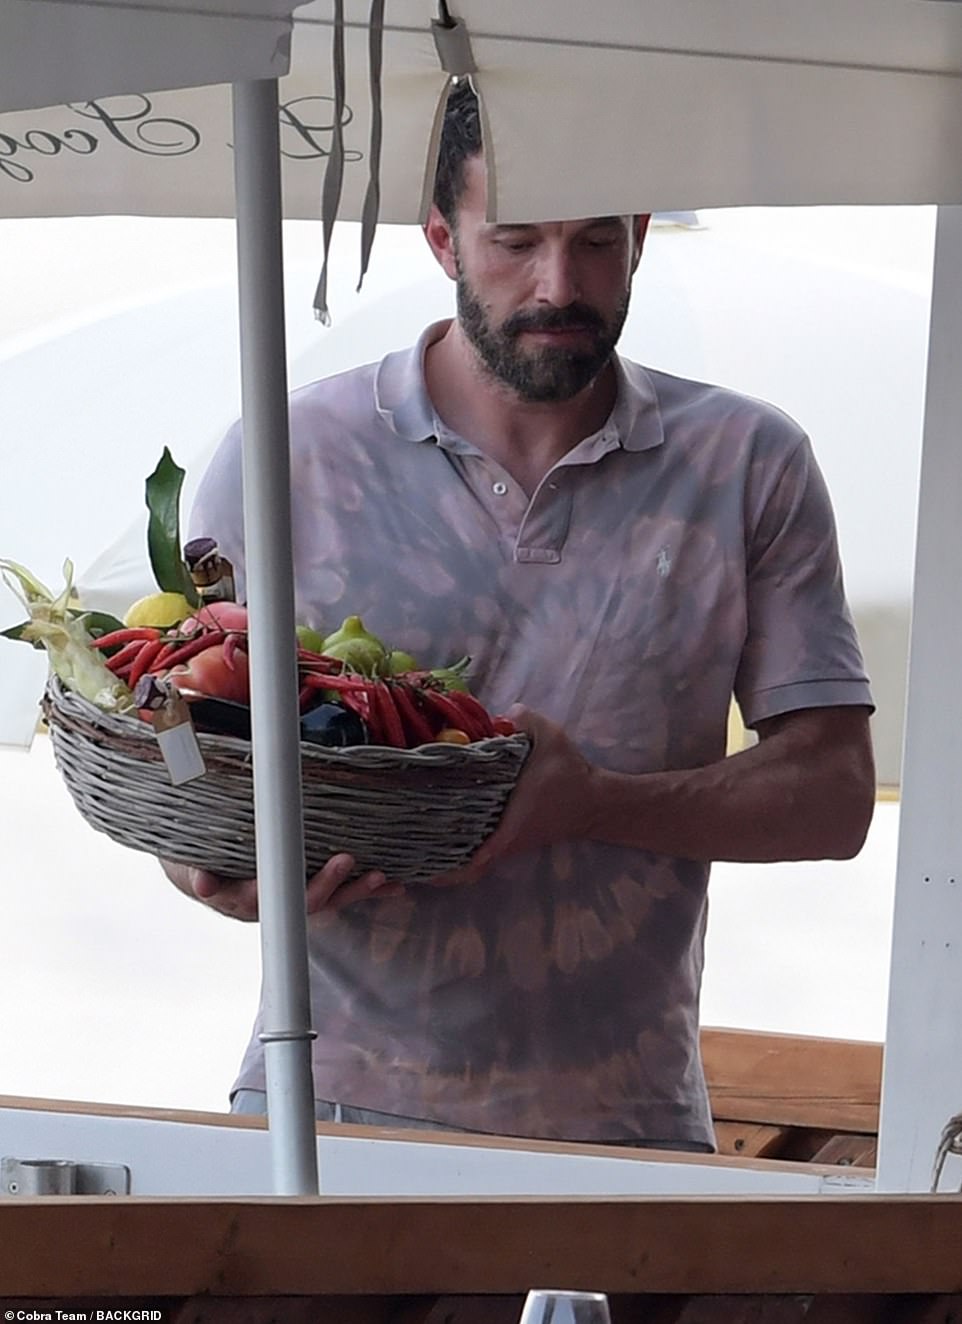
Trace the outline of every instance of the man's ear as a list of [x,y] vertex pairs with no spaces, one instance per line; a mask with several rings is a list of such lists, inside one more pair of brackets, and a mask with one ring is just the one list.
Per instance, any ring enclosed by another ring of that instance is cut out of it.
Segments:
[[450,279],[456,280],[458,275],[457,260],[455,248],[455,239],[453,230],[436,205],[432,202],[423,230],[427,242],[436,259]]
[[633,217],[633,237],[632,274],[637,269],[642,253],[652,214],[641,214]]

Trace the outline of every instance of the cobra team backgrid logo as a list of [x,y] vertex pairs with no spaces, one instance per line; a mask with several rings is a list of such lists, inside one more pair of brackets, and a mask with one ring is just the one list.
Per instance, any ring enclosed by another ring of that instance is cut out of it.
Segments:
[[36,1321],[44,1321],[53,1324],[69,1321],[83,1321],[87,1324],[105,1324],[116,1321],[162,1321],[164,1312],[156,1308],[148,1309],[126,1308],[111,1309],[107,1308],[96,1308],[77,1310],[52,1308],[43,1310],[22,1308],[4,1310],[4,1320],[9,1324],[32,1324]]

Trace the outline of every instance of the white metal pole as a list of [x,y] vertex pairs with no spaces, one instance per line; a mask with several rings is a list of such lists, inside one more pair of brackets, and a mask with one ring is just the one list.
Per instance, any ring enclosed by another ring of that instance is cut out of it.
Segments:
[[[892,956],[880,1126],[877,1190],[887,1192],[928,1191],[942,1126],[962,1108],[962,706],[959,701],[962,672],[962,207],[938,208],[920,490]],[[885,456],[872,453],[872,438],[866,438],[868,463],[884,464]]]
[[317,1194],[318,1188],[312,1073],[301,780],[299,746],[291,515],[288,399],[283,287],[282,215],[277,83],[273,79],[234,84],[233,99],[242,397],[245,545],[249,617],[254,795],[263,977],[263,1030],[274,1185],[277,1194]]

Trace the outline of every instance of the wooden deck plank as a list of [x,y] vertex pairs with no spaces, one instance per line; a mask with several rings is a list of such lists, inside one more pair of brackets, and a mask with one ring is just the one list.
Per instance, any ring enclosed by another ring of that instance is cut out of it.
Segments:
[[812,1157],[812,1162],[874,1169],[877,1158],[877,1137],[864,1135],[850,1134],[833,1136],[816,1150]]
[[715,1128],[718,1153],[743,1158],[759,1158],[776,1157],[782,1154],[792,1134],[792,1128],[771,1126],[752,1122],[716,1121]]

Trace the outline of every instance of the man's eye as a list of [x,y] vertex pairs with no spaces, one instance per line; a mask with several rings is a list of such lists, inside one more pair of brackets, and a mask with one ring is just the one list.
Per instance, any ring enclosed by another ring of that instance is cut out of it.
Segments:
[[499,243],[501,247],[511,252],[521,252],[529,250],[533,247],[531,241],[525,240],[500,240]]
[[589,247],[596,249],[601,249],[614,247],[619,241],[617,237],[611,236],[601,237],[589,237],[586,242]]

